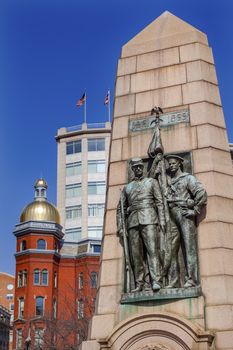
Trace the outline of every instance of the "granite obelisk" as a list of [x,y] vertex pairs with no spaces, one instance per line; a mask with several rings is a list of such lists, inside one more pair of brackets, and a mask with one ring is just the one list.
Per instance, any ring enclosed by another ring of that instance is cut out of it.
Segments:
[[[108,180],[105,222],[96,313],[92,320],[89,333],[89,340],[82,345],[82,350],[110,349],[114,350],[125,349],[135,350],[144,349],[222,349],[232,349],[233,338],[233,175],[225,124],[212,52],[205,34],[168,12],[165,12],[131,40],[123,46],[117,72],[114,111]],[[129,181],[128,165],[131,158],[140,157],[145,161],[148,157],[147,152],[153,132],[150,122],[150,112],[155,105],[163,108],[164,116],[161,126],[161,136],[165,153],[189,155],[190,170],[204,186],[208,195],[208,204],[205,212],[199,222],[197,237],[198,241],[199,273],[201,293],[194,295],[184,295],[184,298],[175,298],[171,296],[165,300],[153,298],[145,299],[124,299],[124,256],[122,247],[117,236],[116,211],[120,196],[120,191]]]

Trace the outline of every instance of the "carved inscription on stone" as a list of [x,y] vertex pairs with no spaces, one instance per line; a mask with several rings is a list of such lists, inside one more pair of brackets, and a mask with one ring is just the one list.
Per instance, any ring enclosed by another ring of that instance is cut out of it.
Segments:
[[171,350],[171,349],[164,346],[160,344],[149,344],[145,346],[139,348],[138,350]]
[[[160,127],[166,127],[180,123],[189,123],[190,118],[189,117],[189,113],[186,109],[186,111],[182,111],[170,113],[167,113],[160,116]],[[154,116],[150,116],[143,119],[130,120],[129,123],[129,130],[130,132],[134,132],[141,131],[149,129],[153,129],[154,127],[153,123],[150,123],[154,120]]]

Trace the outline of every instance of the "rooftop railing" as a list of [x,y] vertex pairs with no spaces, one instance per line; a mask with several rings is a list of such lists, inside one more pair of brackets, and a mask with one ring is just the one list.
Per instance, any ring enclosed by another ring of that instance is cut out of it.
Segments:
[[82,124],[81,124],[69,127],[66,127],[66,132],[78,131],[84,129],[82,130],[89,129],[99,129],[104,128],[106,127],[106,123],[84,123]]

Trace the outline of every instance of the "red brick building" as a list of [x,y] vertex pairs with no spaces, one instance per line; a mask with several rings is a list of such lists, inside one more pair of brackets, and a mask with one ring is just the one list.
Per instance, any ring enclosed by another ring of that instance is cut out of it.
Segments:
[[95,253],[93,247],[97,242],[88,240],[80,242],[77,256],[67,257],[61,254],[61,250],[63,243],[63,234],[58,211],[52,204],[47,201],[47,184],[45,180],[41,179],[35,183],[35,200],[24,208],[20,217],[20,221],[14,232],[17,240],[16,249],[16,277],[14,322],[13,349],[77,349],[79,344],[86,336],[88,322],[93,312],[97,285],[97,276],[99,268],[99,253]]
[[[15,278],[14,276],[4,272],[0,272],[0,305],[8,310],[11,316],[10,319],[10,324],[11,326],[13,322],[14,304],[15,283]],[[12,330],[10,327],[9,338],[9,350],[12,350]]]

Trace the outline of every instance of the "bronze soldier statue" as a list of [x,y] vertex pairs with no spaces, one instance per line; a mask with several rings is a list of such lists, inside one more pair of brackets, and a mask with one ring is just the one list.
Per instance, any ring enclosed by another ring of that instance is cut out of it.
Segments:
[[[123,205],[126,220],[126,224],[131,267],[133,272],[135,283],[135,288],[130,292],[139,292],[148,287],[145,279],[146,275],[146,265],[148,265],[151,287],[154,292],[161,288],[161,269],[159,255],[159,226],[163,232],[165,228],[165,221],[163,203],[162,197],[158,182],[156,179],[145,177],[143,175],[144,168],[142,159],[138,158],[134,158],[129,162],[134,175],[134,179],[124,187],[121,198]],[[121,206],[119,202],[117,213],[118,236],[122,237],[123,233]]]
[[168,155],[166,158],[168,162],[170,175],[171,177],[166,196],[170,212],[171,224],[177,233],[173,240],[172,246],[170,271],[168,273],[169,284],[167,288],[178,287],[177,282],[177,277],[179,276],[178,265],[178,256],[179,246],[182,249],[185,267],[185,280],[184,287],[186,288],[196,286],[199,284],[198,277],[198,255],[197,248],[196,225],[196,218],[207,202],[207,194],[201,183],[192,175],[183,171],[183,163],[184,159],[176,155]]

